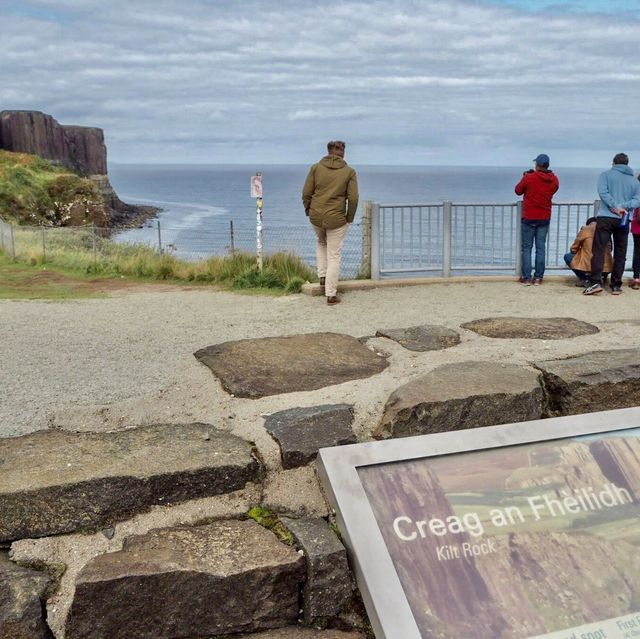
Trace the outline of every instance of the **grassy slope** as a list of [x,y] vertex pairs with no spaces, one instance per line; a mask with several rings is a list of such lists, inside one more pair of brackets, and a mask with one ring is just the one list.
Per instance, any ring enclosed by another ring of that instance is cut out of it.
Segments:
[[102,209],[102,199],[95,185],[91,180],[80,177],[61,167],[56,166],[37,156],[0,150],[0,218],[21,224],[57,226],[67,224],[83,224],[86,206],[84,202],[91,202],[89,208]]

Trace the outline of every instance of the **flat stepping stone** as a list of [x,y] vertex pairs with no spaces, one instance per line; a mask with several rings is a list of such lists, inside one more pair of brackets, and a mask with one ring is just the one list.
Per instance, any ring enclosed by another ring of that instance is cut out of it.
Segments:
[[383,337],[391,339],[397,342],[408,350],[419,352],[442,350],[456,345],[460,343],[460,335],[455,331],[444,326],[432,325],[422,325],[413,327],[396,329],[379,329],[376,333],[376,337]]
[[377,438],[399,437],[457,430],[538,419],[542,417],[544,399],[539,372],[528,367],[504,363],[479,361],[443,365],[423,376],[402,386],[392,393],[387,402],[382,419],[374,434]]
[[486,337],[505,339],[533,339],[548,340],[565,339],[598,333],[599,329],[591,324],[571,318],[532,318],[502,317],[500,318],[486,318],[462,324],[462,328],[468,329]]
[[295,624],[298,616],[298,595],[305,577],[304,559],[295,549],[279,542],[274,534],[250,520],[244,521],[222,521],[203,526],[162,529],[126,539],[122,551],[100,555],[89,562],[78,575],[65,635],[73,639],[94,639],[99,636],[114,639],[173,639],[177,637],[205,637],[275,628]]
[[299,519],[281,518],[282,523],[293,535],[297,545],[304,553],[307,571],[307,577],[303,591],[303,611],[305,623],[310,624],[316,619],[338,616],[352,596],[352,586],[346,551],[343,545],[324,519],[316,518],[305,518]]
[[559,359],[536,362],[535,366],[542,372],[545,386],[549,395],[551,412],[555,415],[571,415],[638,406],[640,402],[640,349],[613,349],[604,351],[595,351],[564,359]]
[[196,352],[195,356],[200,362],[209,367],[220,380],[224,389],[237,397],[254,398],[291,392],[314,390],[356,379],[366,378],[381,372],[389,365],[386,358],[373,352],[353,337],[334,333],[312,333],[295,336],[239,340],[207,347]]
[[306,465],[315,459],[320,448],[356,443],[356,438],[351,427],[354,418],[352,406],[347,404],[335,404],[289,409],[271,414],[265,418],[265,428],[280,445],[283,468],[288,469]]
[[21,567],[10,561],[4,554],[0,552],[0,639],[54,639],[44,619],[44,609],[47,591],[52,581],[50,577],[45,574]]
[[242,488],[247,482],[260,480],[261,467],[252,454],[252,447],[248,442],[206,424],[154,425],[111,433],[72,433],[60,431],[41,431],[22,437],[0,440],[0,542],[85,530],[96,530],[150,509],[152,505],[173,503],[230,492]]

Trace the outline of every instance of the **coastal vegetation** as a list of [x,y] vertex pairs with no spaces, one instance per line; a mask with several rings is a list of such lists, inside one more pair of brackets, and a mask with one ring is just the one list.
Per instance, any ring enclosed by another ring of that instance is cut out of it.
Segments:
[[63,167],[55,165],[37,156],[0,150],[0,218],[22,225],[69,226],[94,222],[98,224],[104,221],[106,213],[103,200],[96,185],[90,179],[81,177]]

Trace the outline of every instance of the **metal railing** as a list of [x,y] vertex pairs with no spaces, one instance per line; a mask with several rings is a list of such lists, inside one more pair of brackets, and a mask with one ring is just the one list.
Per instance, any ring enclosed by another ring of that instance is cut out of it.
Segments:
[[[520,273],[521,202],[504,204],[459,204],[446,201],[439,204],[385,204],[373,203],[371,207],[371,277],[375,279],[387,277],[414,277],[422,275],[439,275],[447,277],[453,274],[502,273]],[[546,263],[549,270],[567,270],[563,258],[585,220],[596,214],[599,201],[584,203],[554,203],[546,248]]]

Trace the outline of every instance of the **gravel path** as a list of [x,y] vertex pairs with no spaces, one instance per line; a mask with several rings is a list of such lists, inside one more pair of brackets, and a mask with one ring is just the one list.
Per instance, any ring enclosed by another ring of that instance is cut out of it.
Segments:
[[[88,429],[118,425],[130,421],[212,419],[232,419],[238,414],[253,415],[295,405],[311,404],[319,399],[342,401],[346,396],[362,406],[359,428],[364,432],[367,419],[374,418],[392,389],[414,376],[444,362],[487,358],[523,362],[542,357],[561,356],[598,349],[639,345],[640,293],[626,289],[622,296],[585,297],[566,279],[559,279],[533,289],[503,282],[438,283],[424,286],[348,293],[340,306],[328,308],[323,299],[297,295],[277,298],[193,289],[183,289],[120,293],[110,298],[61,302],[0,301],[0,343],[2,347],[2,366],[0,370],[0,436],[14,436],[51,426]],[[599,325],[600,335],[560,341],[492,340],[464,331],[461,346],[437,353],[411,354],[388,340],[374,340],[391,355],[392,367],[377,377],[311,393],[266,398],[255,402],[227,397],[207,370],[193,358],[194,350],[228,340],[329,330],[359,336],[375,335],[375,329],[401,327],[429,323],[458,328],[461,323],[480,318],[511,315],[526,317],[572,317]]]

